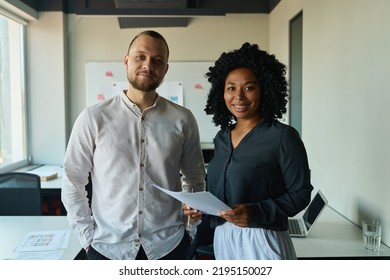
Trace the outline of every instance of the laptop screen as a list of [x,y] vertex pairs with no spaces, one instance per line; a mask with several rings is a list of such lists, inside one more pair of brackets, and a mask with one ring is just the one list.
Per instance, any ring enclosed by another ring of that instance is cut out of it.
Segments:
[[325,198],[322,196],[320,192],[317,192],[317,193],[311,202],[309,206],[305,212],[303,216],[304,223],[308,231],[318,217],[321,212],[324,208],[327,202]]

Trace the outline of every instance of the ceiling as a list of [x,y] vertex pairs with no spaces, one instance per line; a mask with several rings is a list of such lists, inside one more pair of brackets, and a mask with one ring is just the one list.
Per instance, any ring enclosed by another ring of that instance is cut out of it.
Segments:
[[191,18],[207,16],[224,16],[229,13],[270,13],[281,0],[19,0],[37,11],[61,11],[65,13],[74,13],[78,15],[89,16],[114,16],[118,18],[120,28],[155,27],[170,27],[187,26]]

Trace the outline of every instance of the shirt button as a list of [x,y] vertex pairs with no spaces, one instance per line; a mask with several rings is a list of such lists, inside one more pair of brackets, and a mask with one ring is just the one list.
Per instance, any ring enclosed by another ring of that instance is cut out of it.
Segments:
[[143,187],[140,187],[139,190],[142,191],[144,190]]
[[142,138],[140,142],[143,143],[146,141],[143,139]]
[[139,211],[139,215],[140,213],[142,216],[143,212],[144,211]]
[[142,163],[139,165],[142,167],[144,167],[144,164]]

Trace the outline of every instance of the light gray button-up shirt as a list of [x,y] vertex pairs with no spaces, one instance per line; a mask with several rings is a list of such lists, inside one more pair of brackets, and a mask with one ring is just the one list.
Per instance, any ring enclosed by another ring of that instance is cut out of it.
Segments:
[[[154,105],[148,108],[143,112],[123,94],[84,109],[75,122],[68,145],[64,162],[64,172],[62,192],[62,200],[67,211],[70,224],[78,236],[83,247],[91,245],[99,252],[110,259],[135,259],[141,244],[149,259],[159,259],[174,249],[181,241],[185,228],[180,213],[182,203],[153,187],[151,182],[174,191],[202,191],[205,187],[205,172],[199,137],[198,125],[192,113],[187,109],[158,96]],[[87,201],[85,188],[90,171],[93,187],[92,214]]]

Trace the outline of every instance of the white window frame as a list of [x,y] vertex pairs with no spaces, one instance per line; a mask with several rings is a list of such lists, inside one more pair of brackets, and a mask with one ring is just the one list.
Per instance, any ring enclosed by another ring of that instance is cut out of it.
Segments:
[[[26,31],[27,22],[19,17],[0,7],[0,12],[2,19],[6,18],[12,24],[8,24],[2,29],[9,28],[3,31],[0,36],[16,36],[6,40],[2,40],[5,50],[3,60],[5,65],[8,59],[13,62],[9,62],[7,66],[3,68],[5,75],[4,80],[0,82],[0,94],[3,94],[3,105],[0,102],[0,110],[4,111],[0,114],[0,130],[0,153],[0,173],[7,172],[20,168],[29,164],[29,136],[27,93],[26,78]],[[6,154],[3,153],[5,148]]]

